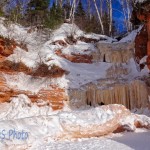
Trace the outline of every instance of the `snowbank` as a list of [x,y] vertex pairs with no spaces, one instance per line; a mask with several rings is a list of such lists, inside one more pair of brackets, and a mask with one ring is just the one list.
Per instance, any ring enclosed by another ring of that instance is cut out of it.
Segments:
[[[134,124],[136,120],[140,120],[143,125],[148,126],[150,125],[150,118],[143,116],[141,117],[132,115],[129,110],[127,110],[124,106],[120,105],[110,105],[99,107],[87,109],[79,110],[75,110],[73,111],[69,110],[58,112],[52,112],[50,108],[46,106],[40,107],[36,106],[36,104],[32,104],[30,100],[24,95],[19,95],[16,99],[14,97],[10,103],[4,103],[0,105],[0,122],[1,130],[6,131],[4,132],[5,138],[0,135],[1,142],[0,147],[14,146],[13,144],[20,146],[22,149],[24,145],[25,146],[29,147],[35,143],[47,143],[48,141],[68,139],[93,137],[101,136],[106,134],[111,133],[117,129],[120,125],[127,126],[131,129],[136,129]],[[20,132],[22,131],[28,133],[28,138],[23,140],[18,138],[18,134],[15,132]],[[17,134],[10,135],[9,130],[12,130]]]

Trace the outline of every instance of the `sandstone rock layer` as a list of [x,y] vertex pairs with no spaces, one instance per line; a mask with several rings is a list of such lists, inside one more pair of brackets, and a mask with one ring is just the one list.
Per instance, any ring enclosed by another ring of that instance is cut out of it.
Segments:
[[6,80],[1,74],[0,79],[0,102],[8,102],[10,101],[12,97],[17,97],[17,95],[24,94],[28,96],[31,100],[33,103],[37,103],[40,107],[42,105],[38,102],[42,100],[48,103],[45,103],[50,106],[54,110],[62,109],[64,105],[64,100],[66,99],[65,90],[58,87],[53,85],[54,86],[49,86],[49,89],[42,89],[37,93],[33,93],[29,91],[20,90],[16,88],[12,87],[9,87],[6,82]]
[[[136,47],[135,45],[137,53],[137,54],[139,58],[143,57],[143,55],[145,55],[149,56],[147,57],[147,61],[146,63],[149,69],[150,69],[150,1],[146,0],[148,1],[144,1],[140,3],[137,3],[134,9],[134,15],[136,19],[137,21],[137,19],[145,24],[139,35],[137,35],[136,42]],[[145,48],[146,49],[146,55],[145,53]],[[135,21],[134,21],[135,23],[137,22]],[[137,42],[138,41],[140,42]]]

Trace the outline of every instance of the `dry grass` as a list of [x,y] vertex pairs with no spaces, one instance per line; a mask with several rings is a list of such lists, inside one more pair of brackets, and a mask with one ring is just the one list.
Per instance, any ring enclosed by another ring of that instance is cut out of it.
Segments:
[[11,39],[0,36],[0,53],[2,56],[6,56],[6,57],[12,54],[14,49],[15,49],[17,44],[16,43],[13,39]]
[[0,70],[4,72],[24,72],[26,74],[30,75],[34,77],[50,77],[55,78],[63,76],[66,72],[66,71],[59,67],[55,65],[52,66],[50,70],[49,68],[46,64],[42,63],[38,66],[36,70],[33,70],[26,66],[23,62],[20,62],[16,63],[8,60],[4,60],[6,61],[0,62]]
[[82,36],[77,39],[83,42],[90,43],[95,43],[99,41],[100,40],[89,38],[87,38]]
[[75,63],[92,63],[92,59],[93,59],[92,55],[88,55],[84,54],[85,55],[81,54],[74,54],[72,53],[71,55],[63,54],[61,50],[59,49],[55,51],[55,54],[68,60]]
[[48,77],[52,77],[57,78],[55,77],[60,77],[65,74],[66,71],[59,67],[55,65],[52,66],[50,70],[49,68],[46,64],[42,63],[41,63],[35,71],[34,70],[33,76]]
[[65,38],[66,43],[70,44],[71,45],[76,44],[77,43],[77,39],[75,39],[73,35],[68,35],[66,39]]
[[6,60],[0,63],[0,70],[3,71],[12,71],[19,72],[23,72],[27,74],[30,74],[31,73],[31,69],[24,64],[25,63],[20,62],[16,63],[8,60]]

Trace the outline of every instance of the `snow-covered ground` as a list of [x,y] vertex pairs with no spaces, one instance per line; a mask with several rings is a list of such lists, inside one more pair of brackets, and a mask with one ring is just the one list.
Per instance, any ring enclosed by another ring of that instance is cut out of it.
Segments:
[[[137,130],[137,132],[133,133],[128,133],[120,134],[112,135],[114,134],[104,137],[97,138],[79,139],[74,139],[71,141],[65,140],[67,141],[49,141],[45,143],[41,142],[34,142],[32,145],[28,146],[24,144],[20,145],[15,145],[7,146],[7,150],[8,149],[13,150],[13,149],[18,150],[26,149],[31,150],[149,150],[150,145],[149,142],[150,135],[150,131],[139,129],[141,130]],[[6,148],[6,147],[3,147],[1,143],[1,148],[4,149]]]
[[34,150],[32,149],[43,150],[47,149],[50,150],[90,150],[149,150],[150,145],[149,141],[150,137],[150,131],[144,130],[137,130],[137,132],[133,133],[127,133],[112,135],[104,137],[97,138],[83,139],[77,139],[73,141],[61,141],[49,142],[49,144],[45,145],[38,145],[37,143],[30,147],[32,148],[29,149]]
[[[4,103],[0,105],[0,149],[13,149],[20,150],[24,149],[39,150],[52,149],[57,150],[61,149],[72,150],[82,149],[87,150],[87,149],[92,150],[102,149],[103,150],[114,150],[118,149],[129,150],[135,149],[137,150],[141,150],[141,148],[145,150],[149,150],[150,145],[149,141],[150,135],[150,131],[143,129],[137,129],[133,126],[135,118],[132,116],[128,110],[124,110],[123,106],[116,105],[99,107],[95,108],[87,108],[80,110],[75,110],[73,111],[69,108],[65,108],[61,111],[53,111],[47,106],[38,107],[37,105],[32,103],[25,95],[21,95],[17,98],[13,98],[10,103]],[[81,132],[81,137],[92,137],[90,134],[97,134],[97,136],[106,131],[110,133],[110,130],[114,125],[108,123],[113,121],[113,117],[117,125],[118,121],[129,128],[135,132],[126,133],[126,132],[118,134],[109,134],[109,135],[97,138],[78,138],[79,133]],[[141,118],[146,124],[149,123],[150,125],[150,118],[145,116],[141,116]],[[116,121],[115,117],[116,115],[120,115],[120,120],[118,116]],[[104,127],[100,126],[104,124]],[[86,136],[87,132],[89,135]]]

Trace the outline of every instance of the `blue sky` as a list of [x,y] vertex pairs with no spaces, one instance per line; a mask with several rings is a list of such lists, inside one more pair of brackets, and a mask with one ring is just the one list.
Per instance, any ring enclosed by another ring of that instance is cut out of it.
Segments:
[[[116,28],[118,28],[120,32],[121,32],[125,31],[124,26],[124,22],[123,24],[124,17],[122,13],[121,15],[121,11],[120,13],[121,10],[121,6],[119,2],[119,0],[113,0],[113,10],[114,8],[113,13],[113,18],[115,22]],[[88,0],[81,0],[85,9],[86,9],[87,1]],[[50,4],[52,5],[55,0],[50,0]],[[95,8],[93,4],[92,9],[93,7],[93,13],[95,10]],[[25,2],[30,0],[24,0]],[[118,11],[116,10],[120,10],[120,11]],[[90,0],[92,1],[94,0]],[[98,1],[99,3],[99,0]]]
[[[123,14],[122,14],[118,11],[116,10],[120,10],[121,12],[121,7],[119,1],[120,0],[114,0],[113,3],[113,10],[114,8],[113,13],[113,18],[115,22],[116,28],[118,28],[120,32],[124,31],[125,30],[124,27],[123,21],[124,17]],[[86,9],[86,7],[87,3],[86,5],[87,0],[81,0],[85,9]],[[50,0],[50,4],[52,5],[55,0]],[[93,4],[92,9],[93,7],[93,11],[95,11],[95,8]],[[26,1],[30,1],[28,0],[23,0]],[[94,0],[90,0],[92,1]]]
[[[124,22],[123,24],[124,17],[122,13],[120,12],[121,10],[121,6],[119,2],[116,0],[113,4],[113,9],[114,7],[113,13],[113,17],[116,23],[116,26],[118,26],[120,30],[121,31],[125,30],[124,27]],[[119,9],[120,11],[118,11]]]
[[[113,18],[115,22],[116,26],[116,28],[118,28],[120,32],[122,32],[126,29],[124,29],[124,25],[123,21],[124,17],[123,14],[121,14],[120,10],[121,12],[121,6],[118,0],[114,0],[116,1],[113,1]],[[86,6],[86,0],[81,0],[84,6]],[[52,3],[56,0],[51,0],[51,6],[52,4]],[[93,7],[93,11],[95,11],[94,5]],[[120,11],[118,11],[119,9]]]

